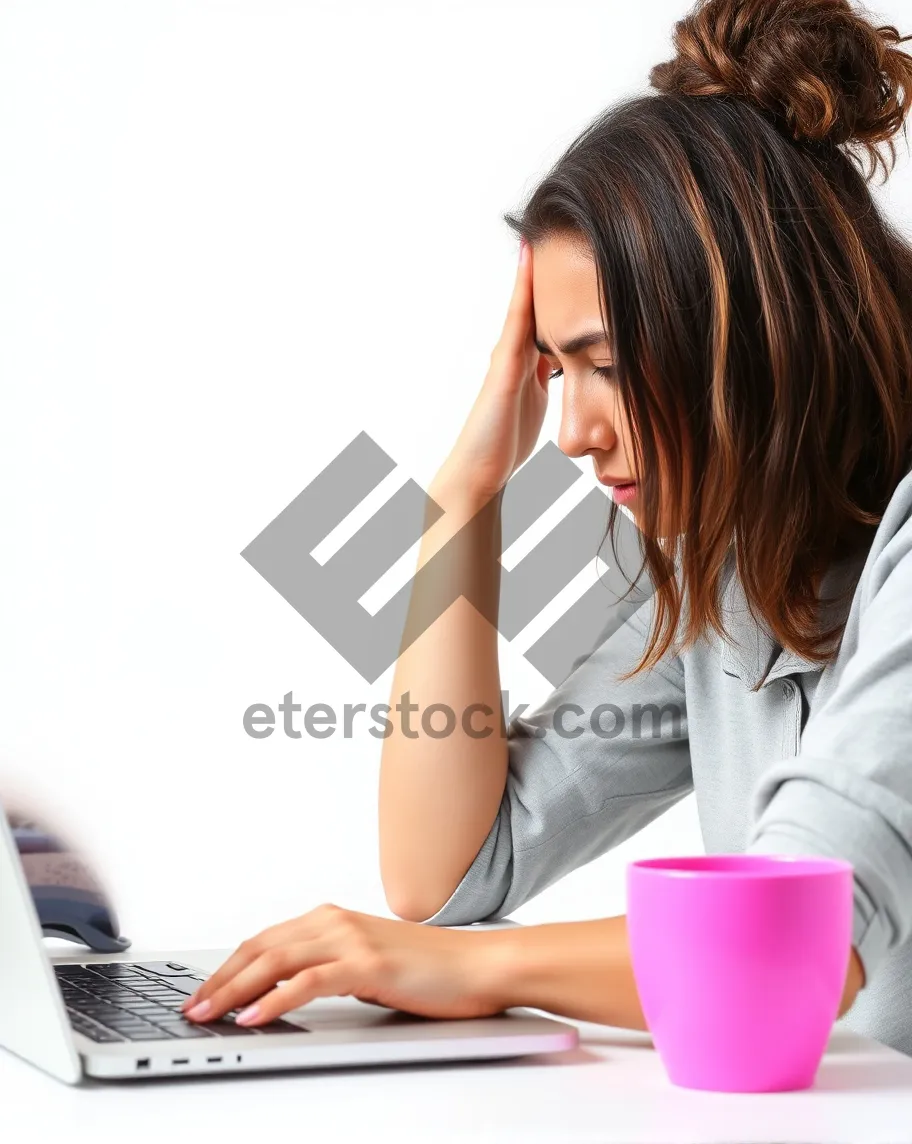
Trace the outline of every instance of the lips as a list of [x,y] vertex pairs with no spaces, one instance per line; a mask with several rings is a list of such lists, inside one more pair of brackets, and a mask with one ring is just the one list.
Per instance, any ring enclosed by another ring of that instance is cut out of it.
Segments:
[[636,482],[629,482],[627,483],[614,485],[612,489],[612,495],[615,503],[624,504],[631,500],[636,495],[638,488]]
[[612,489],[612,498],[616,503],[623,504],[631,500],[636,494],[638,490],[638,485],[636,481],[619,480],[608,475],[602,476],[597,474],[598,481]]

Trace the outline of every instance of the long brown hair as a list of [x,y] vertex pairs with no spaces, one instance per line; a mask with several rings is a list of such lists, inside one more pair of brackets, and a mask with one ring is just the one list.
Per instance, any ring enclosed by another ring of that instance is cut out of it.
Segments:
[[508,224],[533,245],[557,234],[585,240],[593,253],[620,398],[631,426],[645,569],[655,588],[655,623],[638,671],[653,665],[675,644],[685,648],[710,627],[725,637],[719,594],[730,550],[750,608],[782,646],[818,663],[828,658],[842,629],[820,630],[817,593],[821,577],[833,561],[868,546],[895,487],[912,464],[912,247],[877,209],[867,185],[879,167],[886,177],[896,158],[892,138],[902,127],[912,91],[912,59],[896,46],[904,39],[892,26],[876,27],[843,0],[704,0],[674,27],[675,58],[652,69],[654,93],[608,108],[576,139]]

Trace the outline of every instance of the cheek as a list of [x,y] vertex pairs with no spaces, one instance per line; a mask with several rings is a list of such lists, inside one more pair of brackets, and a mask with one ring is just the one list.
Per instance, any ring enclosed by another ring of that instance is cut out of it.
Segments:
[[633,472],[634,460],[633,437],[628,423],[621,409],[617,409],[613,418],[614,430],[626,456],[629,465]]

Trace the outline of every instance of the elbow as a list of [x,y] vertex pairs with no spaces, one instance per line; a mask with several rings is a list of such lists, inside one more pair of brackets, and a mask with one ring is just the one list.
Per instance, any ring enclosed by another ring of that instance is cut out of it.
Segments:
[[397,891],[385,890],[387,904],[392,913],[401,920],[420,923],[428,920],[439,910],[447,898],[430,900],[404,887]]
[[381,877],[387,904],[391,912],[402,920],[413,922],[423,922],[434,916],[451,896],[452,890],[441,892],[418,884],[415,878],[389,877]]
[[400,899],[387,896],[387,902],[392,913],[401,920],[417,923],[423,923],[437,911],[427,908],[419,901],[405,897]]

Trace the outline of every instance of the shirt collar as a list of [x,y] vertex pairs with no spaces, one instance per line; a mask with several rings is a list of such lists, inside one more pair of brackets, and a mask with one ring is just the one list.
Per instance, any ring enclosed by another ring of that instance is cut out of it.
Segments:
[[[736,574],[733,550],[727,558],[727,578],[722,591],[722,619],[729,637],[722,643],[722,667],[725,672],[742,680],[747,688],[752,689],[765,677],[763,687],[786,675],[820,671],[823,665],[782,648],[763,623],[752,616],[740,578]],[[864,558],[864,552],[835,562],[826,573],[821,584],[821,596],[825,598],[836,595],[857,580]],[[823,607],[823,617],[827,626],[840,622],[844,623],[850,606],[850,598],[827,602]]]

